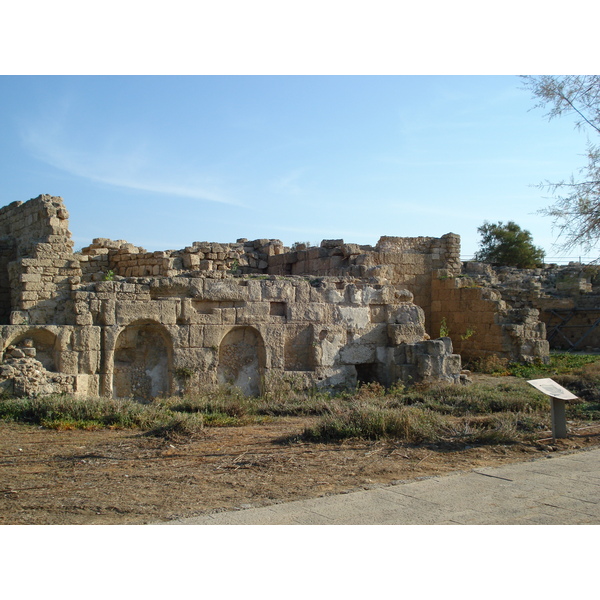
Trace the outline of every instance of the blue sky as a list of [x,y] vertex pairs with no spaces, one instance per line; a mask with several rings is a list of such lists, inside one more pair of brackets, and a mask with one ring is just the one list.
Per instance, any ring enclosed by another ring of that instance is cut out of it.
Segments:
[[0,76],[0,201],[1,205],[47,193],[63,197],[70,214],[70,225],[76,249],[89,244],[94,237],[123,239],[151,250],[183,248],[195,241],[231,242],[239,238],[278,238],[286,244],[335,238],[362,244],[375,244],[380,236],[439,236],[451,232],[461,235],[463,256],[473,255],[479,244],[477,229],[482,223],[513,220],[532,233],[535,244],[543,247],[549,257],[568,256],[553,247],[552,221],[535,212],[550,203],[547,193],[535,187],[539,182],[564,180],[584,165],[586,134],[575,130],[569,117],[548,122],[516,76],[408,76],[6,76]]

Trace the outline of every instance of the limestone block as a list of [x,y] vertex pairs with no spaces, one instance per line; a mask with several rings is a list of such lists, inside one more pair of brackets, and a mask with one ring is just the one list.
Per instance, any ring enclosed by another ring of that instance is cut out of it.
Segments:
[[79,353],[79,369],[82,373],[93,374],[98,372],[100,367],[100,351],[85,351]]
[[370,315],[370,319],[371,323],[386,323],[388,320],[388,305],[369,304]]
[[114,293],[119,290],[120,286],[119,287],[119,282],[109,281],[99,281],[95,283],[95,288],[97,292]]
[[161,313],[159,305],[155,302],[149,303],[127,303],[123,302],[116,305],[116,324],[121,325],[128,325],[136,321],[143,320],[151,320],[161,323]]
[[77,395],[82,396],[98,396],[100,392],[99,389],[99,379],[97,376],[90,374],[77,374],[74,379],[74,390]]
[[425,329],[422,324],[414,323],[407,324],[387,324],[387,333],[390,345],[413,344],[423,340],[425,336]]
[[232,325],[236,323],[236,316],[237,318],[236,308],[224,308],[216,311],[221,313],[221,319],[223,324],[225,325],[229,324]]
[[451,355],[453,351],[453,347],[451,338],[449,337],[443,337],[438,339],[443,343],[443,351],[446,355],[447,354]]
[[274,254],[269,256],[269,267],[282,267],[285,263],[286,255],[282,254]]
[[79,372],[79,353],[74,351],[63,351],[57,353],[57,363],[56,367],[59,372],[71,374],[75,374]]
[[343,257],[347,258],[360,255],[362,251],[361,250],[359,244],[349,243],[347,244],[340,244]]
[[345,297],[348,303],[358,305],[363,305],[363,290],[359,288],[353,284],[348,284],[345,289]]
[[259,282],[261,289],[262,300],[276,300],[290,302],[295,302],[296,291],[294,287],[290,282],[284,281],[272,281],[267,280]]
[[93,323],[93,318],[91,313],[87,313],[83,314],[76,314],[75,317],[75,324],[78,325],[83,326],[92,325]]
[[431,356],[438,356],[442,355],[446,353],[446,345],[444,340],[449,338],[441,338],[439,339],[431,340],[427,340],[422,342],[421,346],[426,353]]
[[39,292],[45,289],[46,289],[47,285],[45,283],[39,282],[25,282],[21,284],[21,289],[24,290],[31,292]]
[[329,314],[329,306],[322,304],[300,303],[296,303],[288,306],[289,322],[314,322],[325,323]]
[[116,303],[114,299],[107,299],[101,301],[99,320],[101,324],[110,326],[115,324],[116,314]]
[[396,286],[387,285],[382,287],[381,294],[381,298],[382,302],[389,304],[412,303],[414,296],[410,291],[406,289],[396,287]]
[[334,304],[339,304],[345,302],[345,294],[344,290],[340,290],[328,287],[322,292],[323,301],[327,303]]
[[262,322],[267,322],[272,320],[270,313],[270,302],[261,302],[259,303],[249,303],[243,307],[235,308],[236,313],[235,324],[250,324]]
[[292,269],[291,271],[292,275],[304,275],[307,271],[306,267],[307,263],[305,259],[300,260],[300,254],[304,254],[302,252],[298,252],[298,261],[292,264]]
[[357,377],[355,367],[351,365],[341,365],[332,367],[323,367],[317,368],[315,373],[316,379],[316,385],[318,388],[331,389],[352,389],[356,387],[357,383]]
[[[366,304],[383,304],[385,303],[383,295],[383,291],[384,287],[378,289],[371,286],[366,286],[363,291],[363,302]],[[385,286],[386,287],[390,286]]]
[[445,357],[443,361],[442,374],[448,376],[453,377],[460,376],[460,372],[462,368],[461,357],[457,354],[452,354],[446,357]]
[[10,316],[10,325],[27,325],[29,322],[29,314],[25,311],[11,311]]
[[423,309],[411,303],[405,303],[389,309],[390,318],[393,323],[400,324],[425,324],[425,317]]
[[217,353],[211,348],[184,348],[173,351],[173,370],[176,374],[177,369],[181,368],[190,369],[199,372],[215,369],[218,361]]
[[439,361],[438,357],[424,354],[419,354],[417,357],[417,364],[416,362],[418,377],[420,379],[432,379],[435,373],[440,371]]
[[[203,347],[212,348],[218,350],[222,340],[231,327],[225,327],[221,325],[207,325],[203,327],[204,336]],[[190,340],[192,336],[198,333],[192,334],[192,325],[190,328]]]
[[285,336],[287,328],[285,325],[277,324],[259,324],[257,328],[265,346],[265,349],[268,349],[266,368],[284,369],[285,360],[284,350],[285,342]]
[[309,281],[299,281],[295,286],[296,292],[296,296],[295,301],[298,303],[305,303],[309,302],[310,298],[310,293],[311,287]]
[[263,297],[263,280],[253,280],[244,280],[246,284],[247,296],[247,300],[250,302],[258,302],[262,301]]
[[101,348],[101,328],[97,326],[88,326],[86,327],[76,328],[73,333],[72,340],[72,349],[76,351],[99,351]]
[[346,336],[345,332],[329,332],[326,337],[318,342],[316,348],[315,357],[318,365],[325,366],[332,366],[339,363],[339,353],[346,343]]
[[[388,325],[384,322],[379,324],[370,324],[363,330],[361,330],[359,334],[354,336],[353,341],[363,344],[371,344],[384,346],[388,346]],[[422,338],[421,336],[418,340],[419,342]]]
[[244,285],[240,285],[238,279],[227,280],[211,279],[206,279],[204,283],[204,289],[202,295],[203,300],[222,301],[240,301],[248,299],[248,287]]
[[194,312],[190,314],[190,324],[216,325],[220,325],[223,323],[222,314],[222,310],[216,309],[209,314],[205,313]]
[[180,312],[180,299],[164,299],[159,301],[158,300],[159,308],[159,322],[163,324],[175,325],[177,322],[177,317]]
[[335,322],[343,324],[348,328],[360,330],[366,328],[370,323],[370,312],[368,307],[354,307],[336,306],[334,314],[336,315]]
[[359,364],[372,363],[375,361],[376,353],[376,346],[371,344],[353,343],[354,344],[347,345],[340,349],[339,354],[339,362],[342,364]]

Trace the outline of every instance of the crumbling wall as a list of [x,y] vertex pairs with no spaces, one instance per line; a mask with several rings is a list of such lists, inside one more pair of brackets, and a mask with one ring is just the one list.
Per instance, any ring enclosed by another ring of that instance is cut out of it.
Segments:
[[4,321],[13,324],[25,324],[29,322],[56,323],[66,323],[69,317],[64,314],[65,304],[73,285],[77,284],[81,275],[79,263],[73,258],[71,237],[68,227],[68,214],[60,198],[43,195],[24,203],[15,202],[0,210],[0,234],[5,249],[0,264],[0,268],[6,269],[0,279],[8,282],[10,289],[10,308],[5,299],[3,309]]
[[464,264],[463,273],[476,283],[495,290],[508,305],[516,309],[534,309],[538,311],[540,320],[545,324],[550,345],[553,349],[600,351],[600,266],[571,263],[565,266],[549,265],[543,268],[531,269],[519,269],[507,267],[495,267],[482,263],[469,262]]
[[148,252],[143,247],[137,247],[122,240],[115,241],[104,238],[96,238],[90,246],[83,248],[77,256],[81,263],[86,280],[100,281],[104,279],[109,271],[118,276],[127,277],[171,277],[182,274],[197,275],[208,273],[233,274],[267,273],[269,257],[282,253],[285,249],[281,241],[261,239],[252,241],[243,238],[234,243],[196,242],[182,250],[171,250]]
[[460,237],[450,233],[439,238],[425,237],[406,238],[386,236],[381,237],[375,247],[349,243],[345,243],[343,239],[322,241],[320,247],[307,248],[302,243],[294,252],[284,252],[270,257],[268,270],[270,274],[283,275],[288,274],[322,276],[347,276],[365,279],[374,279],[401,286],[410,290],[414,297],[414,301],[425,311],[426,323],[430,323],[431,285],[431,271],[439,269],[446,269],[451,273],[460,273]]
[[[439,238],[382,237],[375,247],[346,243],[342,240],[324,240],[319,248],[285,248],[279,240],[240,240],[231,244],[196,242],[184,249],[150,252],[123,241],[98,238],[80,252],[73,254],[66,211],[60,198],[42,196],[25,203],[15,203],[0,211],[0,316],[0,342],[4,360],[0,378],[4,385],[31,394],[51,389],[147,400],[157,395],[179,393],[196,385],[232,383],[251,395],[263,390],[265,379],[290,376],[308,386],[347,390],[360,382],[461,381],[460,356],[454,353],[453,346],[466,355],[496,353],[521,361],[544,356],[543,328],[531,308],[510,309],[492,290],[469,285],[460,276],[460,238],[452,233]],[[451,335],[437,339],[442,316],[446,318]],[[25,389],[19,382],[36,371],[37,384]],[[476,333],[468,335],[470,325]]]
[[467,360],[492,355],[518,362],[548,361],[549,345],[546,339],[546,330],[544,324],[539,321],[539,311],[528,308],[512,308],[503,300],[499,292],[481,284],[469,277],[456,277],[444,270],[432,273],[432,327],[443,333],[444,328],[452,340],[456,351]]
[[[272,376],[293,376],[307,386],[330,389],[348,389],[363,381],[377,380],[389,385],[397,381],[417,381],[432,379],[454,382],[460,381],[460,357],[453,354],[449,340],[443,343],[425,341],[423,310],[412,303],[412,294],[393,286],[372,286],[361,282],[351,283],[333,278],[321,278],[310,281],[305,278],[258,279],[246,278],[154,278],[95,282],[73,292],[76,326],[52,327],[54,367],[60,372],[73,374],[73,391],[97,392],[118,397],[132,396],[143,401],[160,394],[177,393],[196,385],[231,383],[252,394],[262,391],[263,381]],[[0,330],[3,347],[9,348],[16,336],[41,337],[34,326],[6,326]]]
[[407,238],[384,236],[373,246],[345,243],[343,239],[323,240],[318,248],[299,244],[293,249],[284,246],[280,240],[259,239],[251,241],[240,239],[234,244],[195,242],[185,249],[150,252],[121,240],[96,239],[78,255],[86,280],[102,280],[110,270],[117,276],[132,277],[191,275],[214,274],[264,274],[284,276],[296,275],[345,277],[374,280],[401,286],[411,291],[417,304],[425,310],[426,324],[430,323],[431,285],[431,271],[443,268],[454,274],[460,273],[460,237],[454,234],[446,234],[440,238],[426,237]]

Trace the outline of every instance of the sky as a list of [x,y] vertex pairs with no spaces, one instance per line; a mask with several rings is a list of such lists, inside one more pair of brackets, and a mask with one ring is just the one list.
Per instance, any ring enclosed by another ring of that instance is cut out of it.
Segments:
[[287,246],[299,241],[318,245],[323,238],[375,245],[380,236],[441,236],[449,232],[460,234],[464,259],[477,252],[482,222],[514,221],[532,234],[534,243],[544,249],[548,258],[587,256],[581,248],[567,254],[558,250],[551,220],[536,212],[552,203],[549,193],[536,187],[540,182],[565,180],[585,165],[586,132],[577,131],[570,117],[549,121],[515,75],[5,75],[0,76],[0,205],[27,200],[43,193],[62,197],[70,214],[70,227],[76,249],[89,245],[95,237],[121,239],[150,250],[181,249],[197,241],[233,242],[240,238],[280,239]]

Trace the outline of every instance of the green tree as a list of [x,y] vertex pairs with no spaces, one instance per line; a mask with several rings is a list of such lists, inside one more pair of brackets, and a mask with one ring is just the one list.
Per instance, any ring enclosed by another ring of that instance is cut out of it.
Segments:
[[476,230],[482,237],[479,250],[475,256],[476,260],[502,266],[511,266],[519,268],[534,268],[541,265],[544,259],[544,251],[540,248],[533,246],[532,237],[529,231],[521,229],[519,225],[511,221],[505,225],[501,222],[494,224],[486,222]]
[[[569,181],[547,182],[540,184],[540,188],[549,190],[554,196],[555,204],[539,212],[554,219],[554,224],[558,229],[561,249],[570,250],[580,246],[588,250],[593,248],[600,240],[600,145],[593,143],[588,136],[587,151],[587,165],[581,168],[577,178],[572,175]],[[550,107],[547,117],[551,119],[568,114],[575,116],[575,126],[588,132],[594,139],[600,132],[600,75],[581,76],[523,76],[522,81],[538,102],[535,107]]]

